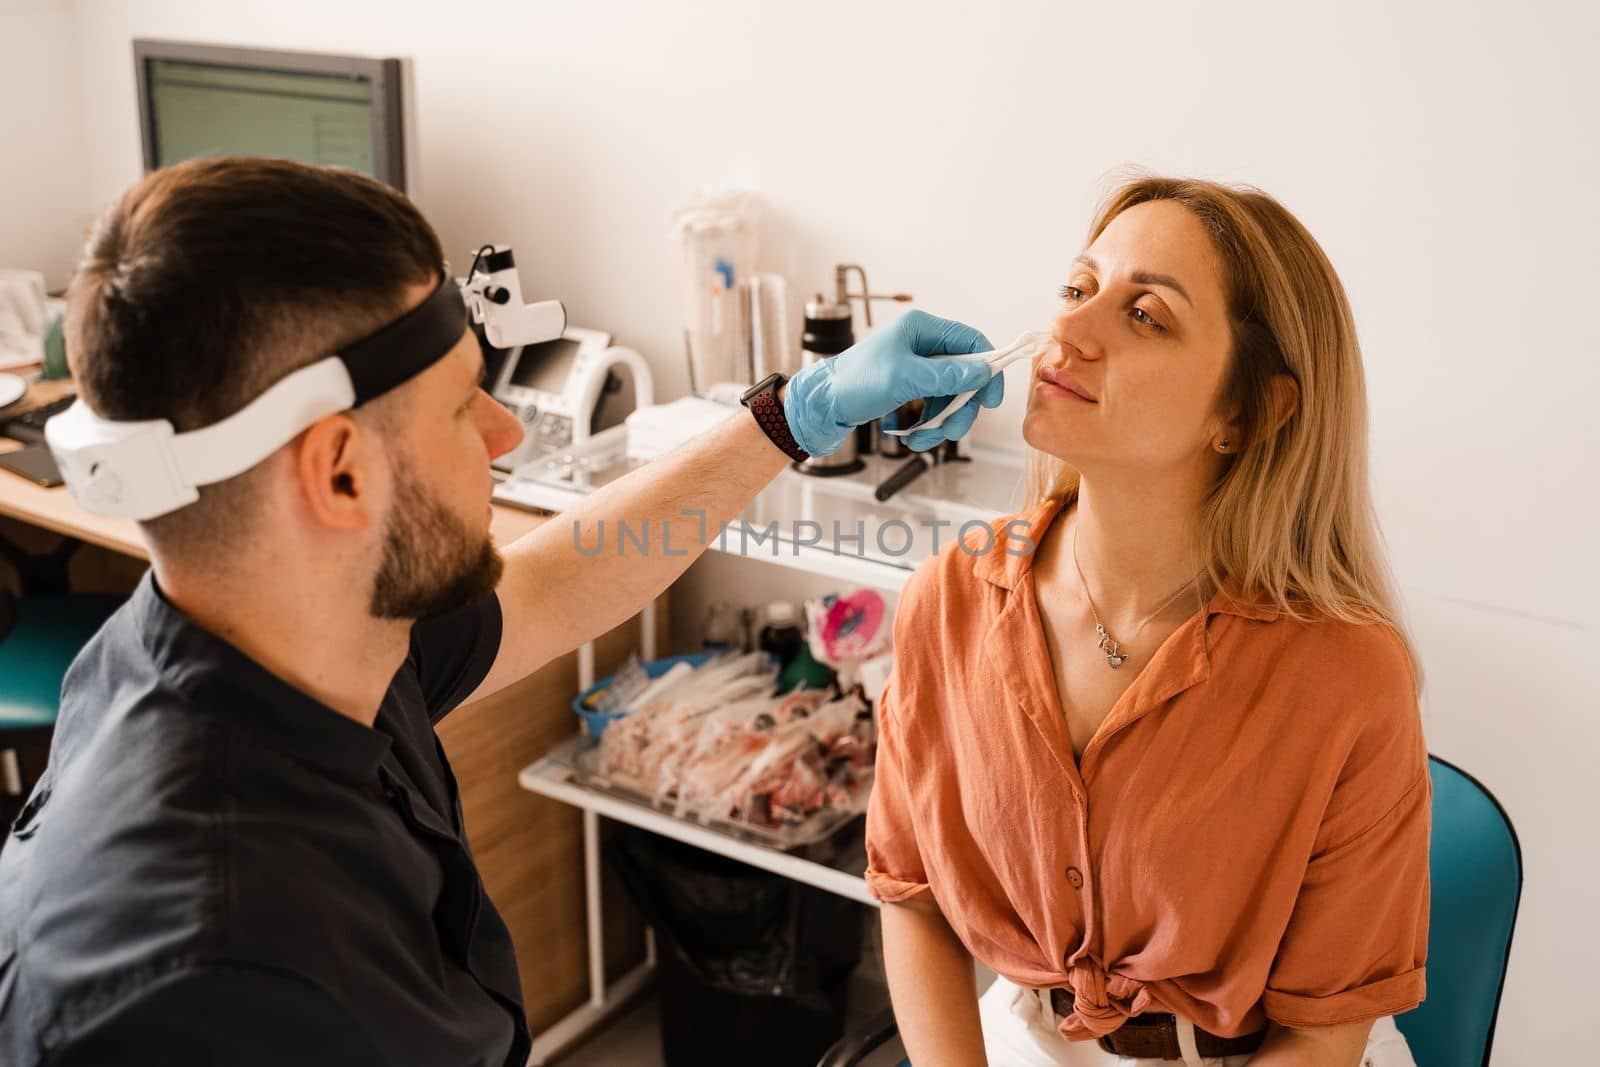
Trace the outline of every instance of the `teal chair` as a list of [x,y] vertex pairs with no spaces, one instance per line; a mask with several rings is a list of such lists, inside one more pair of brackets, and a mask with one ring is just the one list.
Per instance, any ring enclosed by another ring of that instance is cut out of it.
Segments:
[[0,557],[9,561],[16,569],[24,594],[19,598],[0,585],[0,821],[0,841],[44,768],[58,708],[62,680],[68,666],[90,638],[123,601],[122,597],[66,593],[68,559],[80,543],[70,540],[50,554],[33,556],[0,538]]
[[[1510,819],[1493,795],[1477,780],[1449,762],[1430,755],[1429,768],[1433,786],[1432,825],[1430,852],[1430,921],[1426,1000],[1416,1008],[1395,1018],[1419,1067],[1488,1067],[1523,881],[1520,845]],[[896,1034],[891,1012],[883,1014],[860,1033],[842,1038],[821,1062],[818,1067],[853,1067]]]
[[1426,1000],[1415,1009],[1396,1017],[1396,1024],[1405,1036],[1419,1067],[1488,1067],[1523,881],[1521,848],[1509,817],[1490,791],[1469,774],[1445,760],[1430,755],[1429,766],[1434,790],[1430,855],[1431,898]]

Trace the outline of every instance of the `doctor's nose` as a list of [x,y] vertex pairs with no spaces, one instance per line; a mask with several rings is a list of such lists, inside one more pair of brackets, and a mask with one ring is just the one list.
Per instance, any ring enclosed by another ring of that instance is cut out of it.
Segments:
[[478,405],[483,413],[479,417],[479,429],[491,459],[509,453],[520,444],[524,436],[522,424],[517,417],[485,392],[479,390]]

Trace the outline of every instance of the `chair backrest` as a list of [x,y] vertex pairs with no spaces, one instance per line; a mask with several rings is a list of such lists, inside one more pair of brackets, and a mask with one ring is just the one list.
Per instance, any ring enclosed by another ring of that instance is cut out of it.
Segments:
[[1492,794],[1473,777],[1439,757],[1429,756],[1433,793],[1430,859],[1430,919],[1426,1000],[1415,1009],[1396,1017],[1396,1024],[1405,1036],[1418,1067],[1487,1067],[1523,880],[1520,846],[1509,818]]

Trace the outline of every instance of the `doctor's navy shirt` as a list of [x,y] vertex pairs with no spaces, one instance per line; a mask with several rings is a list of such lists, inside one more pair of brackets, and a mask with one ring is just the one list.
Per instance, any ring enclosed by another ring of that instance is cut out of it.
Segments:
[[457,787],[432,725],[478,687],[497,655],[503,626],[495,596],[414,625],[409,655],[391,683],[372,727],[362,726],[288,685],[171,606],[149,575],[75,660],[65,679],[50,764],[0,852],[0,1062],[12,1067],[130,1064],[518,1065],[530,1048],[512,942],[481,881],[465,839]]

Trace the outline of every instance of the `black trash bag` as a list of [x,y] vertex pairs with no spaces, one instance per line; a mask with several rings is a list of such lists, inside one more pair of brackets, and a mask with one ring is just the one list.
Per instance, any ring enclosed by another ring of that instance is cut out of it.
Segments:
[[712,853],[630,827],[622,827],[605,843],[604,853],[633,901],[656,932],[663,1058],[668,1067],[716,1067],[760,1062],[767,1067],[813,1067],[843,1031],[847,983],[860,958],[862,907],[849,900]]

